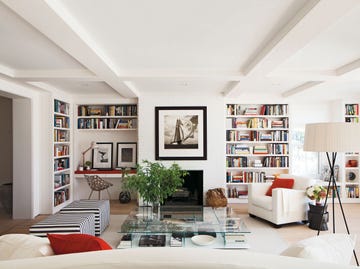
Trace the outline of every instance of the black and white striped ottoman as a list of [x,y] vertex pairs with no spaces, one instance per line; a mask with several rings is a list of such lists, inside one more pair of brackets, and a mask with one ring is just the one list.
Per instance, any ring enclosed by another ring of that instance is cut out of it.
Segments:
[[99,237],[109,224],[110,220],[110,205],[109,200],[79,200],[73,202],[60,210],[61,214],[69,213],[73,214],[84,213],[93,213],[95,216],[95,235]]
[[46,237],[48,233],[67,234],[72,233],[77,233],[95,235],[95,218],[94,214],[90,214],[86,213],[82,214],[61,214],[57,214],[48,216],[48,217],[41,221],[33,225],[29,229],[30,234],[42,237]]

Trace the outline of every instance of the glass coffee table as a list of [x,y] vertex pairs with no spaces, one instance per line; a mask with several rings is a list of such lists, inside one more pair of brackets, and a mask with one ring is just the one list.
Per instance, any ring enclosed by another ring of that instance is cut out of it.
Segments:
[[225,208],[199,207],[195,210],[189,210],[185,208],[172,211],[168,209],[161,213],[161,219],[151,216],[151,220],[141,209],[139,209],[131,213],[124,222],[121,227],[122,240],[117,248],[144,247],[197,247],[220,248],[248,248],[249,246],[246,239],[246,235],[250,233],[244,222],[240,218],[239,216],[232,212],[231,208]]

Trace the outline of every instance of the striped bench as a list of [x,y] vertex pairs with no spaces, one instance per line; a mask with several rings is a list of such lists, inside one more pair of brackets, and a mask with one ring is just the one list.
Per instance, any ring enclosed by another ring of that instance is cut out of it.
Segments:
[[95,215],[95,235],[98,236],[104,231],[109,224],[110,220],[110,205],[109,200],[79,200],[73,202],[60,210],[60,214],[74,214],[87,213],[91,213]]
[[95,218],[94,214],[61,214],[57,214],[48,216],[43,220],[33,225],[29,229],[30,234],[42,237],[46,237],[48,233],[67,234],[72,233],[77,233],[95,235]]

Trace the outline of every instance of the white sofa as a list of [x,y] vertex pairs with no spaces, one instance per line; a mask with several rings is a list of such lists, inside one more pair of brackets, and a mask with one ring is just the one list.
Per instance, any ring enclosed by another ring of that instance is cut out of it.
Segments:
[[[270,268],[296,268],[354,268],[350,265],[356,240],[355,236],[344,234],[327,234],[309,238],[298,242],[285,249],[280,255],[268,254],[241,249],[212,249],[208,247],[163,247],[103,250],[70,254],[54,255],[54,253],[71,253],[70,249],[79,251],[79,246],[75,247],[68,241],[56,241],[25,234],[7,234],[0,237],[0,269],[17,268],[34,268],[38,269],[47,268],[51,269],[70,268],[74,269],[89,268],[154,269],[170,268],[179,269],[204,268],[208,269],[217,268]],[[76,245],[83,240],[80,244],[82,251],[86,249],[106,249],[104,243],[95,247],[94,242],[104,241],[86,234],[85,241],[82,235],[76,235]]]
[[31,268],[42,269],[62,269],[66,268],[77,269],[114,268],[129,269],[190,269],[194,268],[199,269],[255,269],[259,268],[278,269],[286,269],[290,268],[295,269],[316,269],[320,268],[333,269],[338,269],[357,268],[357,267],[345,265],[339,265],[332,263],[326,263],[313,260],[259,253],[243,250],[226,250],[202,248],[135,248],[133,249],[109,250],[60,255],[23,259],[0,261],[0,268],[5,269],[27,269]]
[[272,196],[265,196],[266,192],[271,185],[271,183],[252,184],[249,185],[248,194],[248,212],[250,216],[255,216],[266,220],[274,224],[275,227],[279,227],[283,224],[307,220],[307,215],[308,199],[305,194],[305,189],[313,183],[313,180],[308,178],[295,175],[283,174],[279,178],[294,178],[294,185],[292,189],[278,188],[272,190]]

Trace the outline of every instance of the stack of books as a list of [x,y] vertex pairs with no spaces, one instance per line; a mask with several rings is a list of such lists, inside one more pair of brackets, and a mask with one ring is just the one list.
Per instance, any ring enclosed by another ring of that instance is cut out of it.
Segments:
[[126,234],[124,235],[123,235],[119,244],[117,247],[118,248],[131,248],[132,246],[132,238],[131,234]]
[[257,167],[262,167],[263,165],[261,161],[262,160],[256,159],[255,161],[254,159],[253,166],[254,167],[259,168]]
[[227,233],[225,236],[226,248],[249,248],[249,246],[247,242],[244,234],[234,233]]
[[266,145],[257,145],[255,146],[254,146],[253,150],[253,154],[268,154],[268,150]]
[[248,107],[245,109],[245,113],[243,114],[248,115],[258,115],[257,107]]

